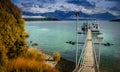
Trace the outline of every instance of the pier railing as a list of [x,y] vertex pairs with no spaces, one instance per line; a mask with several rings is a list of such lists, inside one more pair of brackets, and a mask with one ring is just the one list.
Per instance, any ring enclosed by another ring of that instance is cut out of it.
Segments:
[[96,72],[97,71],[99,67],[97,66],[99,66],[97,60],[95,48],[94,43],[92,39],[92,36],[91,29],[88,29],[87,34],[87,36],[85,40],[84,47],[83,45],[82,51],[78,60],[76,67],[73,72]]

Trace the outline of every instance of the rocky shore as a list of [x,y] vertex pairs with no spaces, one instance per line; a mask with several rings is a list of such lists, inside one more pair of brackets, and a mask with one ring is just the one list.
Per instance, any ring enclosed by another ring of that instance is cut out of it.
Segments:
[[65,59],[61,57],[60,61],[58,62],[54,61],[52,55],[46,54],[45,55],[46,63],[52,67],[58,68],[57,69],[61,72],[72,72],[73,71],[75,67],[75,63],[69,60]]
[[55,67],[61,72],[72,72],[73,71],[75,67],[75,63],[66,59],[62,58],[61,59],[58,63],[57,63]]

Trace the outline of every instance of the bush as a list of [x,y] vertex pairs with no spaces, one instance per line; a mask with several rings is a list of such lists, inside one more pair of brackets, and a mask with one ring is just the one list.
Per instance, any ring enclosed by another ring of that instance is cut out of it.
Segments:
[[0,38],[1,42],[5,47],[8,51],[7,50],[7,54],[8,58],[13,58],[17,57],[22,54],[23,54],[24,48],[22,47],[26,46],[25,36],[24,21],[22,18],[21,13],[19,8],[12,4],[11,0],[0,0]]
[[61,55],[57,52],[53,54],[53,58],[56,62],[60,61],[61,56],[59,56]]
[[29,36],[29,34],[28,33],[24,31],[23,34],[24,37],[28,38]]
[[8,60],[7,56],[6,55],[6,50],[4,46],[3,46],[1,42],[0,43],[0,72],[5,72],[7,66]]

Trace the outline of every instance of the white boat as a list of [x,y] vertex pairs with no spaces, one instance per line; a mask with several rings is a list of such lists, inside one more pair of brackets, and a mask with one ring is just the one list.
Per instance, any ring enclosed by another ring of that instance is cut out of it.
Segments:
[[81,30],[84,32],[87,32],[88,29],[91,29],[92,33],[99,33],[100,32],[100,28],[98,23],[96,22],[92,22],[94,23],[90,24],[87,22],[83,23],[83,25],[81,26]]
[[91,31],[94,32],[98,32],[99,33],[100,32],[100,28],[98,23],[97,22],[93,22],[95,23],[92,23],[91,27]]

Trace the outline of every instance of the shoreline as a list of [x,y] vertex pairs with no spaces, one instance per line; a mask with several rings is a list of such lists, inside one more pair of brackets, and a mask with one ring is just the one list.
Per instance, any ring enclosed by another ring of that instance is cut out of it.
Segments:
[[72,72],[73,71],[75,67],[75,63],[66,59],[62,58],[61,59],[57,64],[56,67],[60,72]]
[[46,65],[47,64],[51,66],[51,67],[55,67],[57,63],[57,62],[53,60],[53,56],[48,54],[45,54],[44,52],[45,58]]
[[53,56],[45,53],[43,52],[45,55],[46,63],[51,66],[58,69],[60,72],[72,72],[73,71],[75,67],[75,63],[62,57],[61,58],[59,62],[53,61]]
[[59,21],[59,19],[53,18],[22,18],[26,21]]

